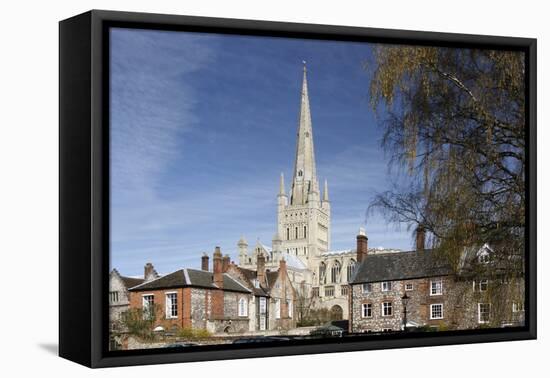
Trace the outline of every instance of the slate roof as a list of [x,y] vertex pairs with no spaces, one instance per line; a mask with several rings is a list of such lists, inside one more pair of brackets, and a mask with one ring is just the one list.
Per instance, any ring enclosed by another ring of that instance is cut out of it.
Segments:
[[117,269],[116,268],[111,271],[110,276],[114,275],[118,277],[121,280],[125,287],[127,289],[140,284],[146,281],[142,278],[136,277],[131,277],[123,276],[119,273]]
[[266,274],[267,281],[268,285],[270,288],[274,286],[279,274],[278,271],[267,271]]
[[126,288],[130,288],[138,285],[144,282],[144,279],[140,278],[130,277],[120,276],[120,277],[124,284]]
[[[129,289],[131,291],[155,290],[185,287],[197,287],[211,289],[219,289],[213,282],[213,272],[191,269],[181,269],[166,275],[154,280],[140,284]],[[225,273],[223,276],[223,289],[227,291],[250,293],[250,290],[245,287]]]
[[259,296],[269,296],[269,290],[274,284],[277,279],[278,275],[278,271],[272,271],[266,270],[266,275],[268,288],[259,287],[261,288],[255,288],[253,280],[257,278],[257,272],[253,270],[240,267],[236,267],[240,272],[244,278],[248,280],[251,286],[253,286],[252,292],[253,290],[254,295]]
[[453,273],[450,265],[443,261],[439,261],[432,250],[424,250],[422,251],[414,251],[395,253],[384,253],[368,255],[357,268],[351,280],[351,284],[386,281],[413,279],[426,277],[445,276]]

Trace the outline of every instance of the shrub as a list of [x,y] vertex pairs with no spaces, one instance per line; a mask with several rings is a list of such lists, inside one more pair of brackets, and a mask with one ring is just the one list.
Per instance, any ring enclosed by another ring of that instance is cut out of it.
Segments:
[[211,337],[211,334],[205,329],[195,329],[188,327],[183,327],[185,328],[180,328],[177,332],[177,336],[180,338],[188,340],[192,340],[203,339]]
[[153,331],[156,320],[158,310],[155,306],[152,311],[145,311],[142,309],[137,308],[128,310],[121,314],[121,323],[128,331],[128,333],[144,340],[152,340],[156,337]]

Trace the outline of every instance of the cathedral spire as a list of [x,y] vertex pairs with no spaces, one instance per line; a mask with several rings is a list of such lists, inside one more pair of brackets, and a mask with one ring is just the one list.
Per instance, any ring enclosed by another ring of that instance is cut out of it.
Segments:
[[316,173],[312,127],[307,79],[307,69],[304,61],[302,89],[301,94],[301,102],[298,131],[297,136],[296,153],[292,186],[292,191],[291,204],[305,204],[309,193],[318,193],[319,191]]
[[284,173],[281,172],[280,179],[280,185],[279,194],[280,196],[284,196],[286,195],[285,191],[284,178]]

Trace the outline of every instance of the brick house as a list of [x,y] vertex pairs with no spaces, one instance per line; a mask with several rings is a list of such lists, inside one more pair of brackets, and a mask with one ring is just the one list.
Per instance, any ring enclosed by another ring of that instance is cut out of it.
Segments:
[[265,259],[264,254],[258,254],[256,261],[256,270],[249,269],[238,266],[232,263],[228,265],[227,273],[252,291],[253,297],[249,307],[250,317],[250,331],[281,330],[286,330],[296,327],[296,322],[295,306],[296,300],[296,293],[288,274],[286,260],[283,259],[279,260],[279,269],[275,271],[266,270]]
[[130,308],[146,309],[157,308],[157,323],[155,327],[159,326],[167,330],[177,327],[186,328],[205,329],[213,333],[243,333],[249,330],[249,302],[253,299],[252,291],[224,272],[224,265],[230,262],[223,258],[219,247],[216,247],[213,257],[213,272],[184,268],[151,281],[130,288]]
[[453,268],[433,250],[423,249],[424,235],[417,236],[417,247],[416,251],[375,254],[367,254],[367,237],[359,235],[357,239],[358,253],[358,266],[352,279],[349,300],[351,318],[349,325],[350,332],[378,332],[403,330],[404,318],[404,307],[402,298],[405,294],[409,298],[407,304],[407,329],[421,328],[446,329],[470,329],[474,328],[515,326],[523,324],[524,281],[522,277],[502,279],[498,274],[498,263],[492,263],[492,250],[486,245],[480,248],[471,248],[463,252],[457,267]]
[[120,318],[122,313],[129,309],[130,301],[130,295],[128,289],[148,281],[158,278],[159,276],[151,263],[147,263],[144,268],[144,273],[143,278],[139,277],[132,277],[122,276],[117,269],[113,269],[110,273],[109,280],[109,308],[110,330],[121,330]]

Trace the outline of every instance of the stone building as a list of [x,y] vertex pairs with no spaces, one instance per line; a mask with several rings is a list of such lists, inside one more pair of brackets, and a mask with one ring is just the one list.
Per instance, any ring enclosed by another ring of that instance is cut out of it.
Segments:
[[[423,234],[417,240],[417,249],[413,251],[393,253],[370,254],[366,248],[366,236],[363,243],[358,242],[358,267],[351,281],[349,303],[351,315],[349,325],[350,332],[378,332],[403,330],[405,319],[403,297],[407,297],[406,309],[407,329],[428,328],[443,330],[514,326],[522,325],[524,321],[523,305],[524,299],[524,282],[521,276],[505,279],[499,275],[498,263],[494,262],[491,256],[493,251],[486,245],[480,248],[471,248],[464,251],[458,265],[454,267],[450,265],[433,250],[423,249]],[[471,269],[477,267],[482,269]]]
[[287,270],[287,262],[283,259],[279,260],[279,268],[275,270],[266,269],[266,260],[263,254],[258,254],[256,261],[256,270],[244,268],[232,263],[229,266],[227,273],[253,292],[253,298],[249,305],[249,313],[250,319],[249,328],[250,332],[272,330],[288,330],[294,328],[296,325],[295,305],[296,301],[296,292],[293,286]]
[[153,308],[156,313],[156,322],[155,327],[161,327],[166,330],[174,328],[184,328],[205,329],[214,334],[225,333],[247,333],[250,327],[249,304],[253,297],[252,291],[226,273],[229,265],[229,259],[222,257],[220,248],[216,247],[213,257],[213,271],[190,269],[185,268],[133,287],[129,289],[130,295],[130,308],[136,308],[149,311]]
[[243,236],[238,242],[239,266],[248,269],[255,269],[257,256],[264,254],[267,269],[277,269],[280,259],[287,262],[289,275],[294,287],[301,297],[307,297],[312,303],[313,308],[329,308],[334,319],[348,319],[348,303],[349,281],[355,268],[357,260],[355,249],[331,251],[331,203],[329,199],[328,183],[325,179],[322,192],[317,174],[308,88],[306,67],[304,66],[298,129],[292,181],[289,193],[286,188],[283,174],[281,174],[277,201],[277,222],[271,248],[258,241],[254,247],[249,250],[249,245]]
[[132,277],[122,276],[115,268],[110,272],[109,281],[109,308],[110,330],[121,330],[120,318],[122,313],[129,309],[130,299],[130,295],[128,289],[144,282],[158,278],[159,276],[151,263],[147,263],[144,268],[144,273],[143,278],[139,277]]

